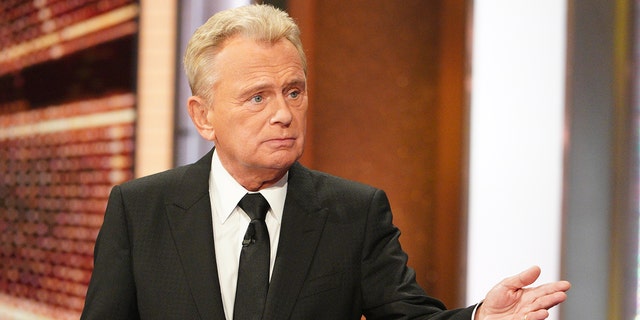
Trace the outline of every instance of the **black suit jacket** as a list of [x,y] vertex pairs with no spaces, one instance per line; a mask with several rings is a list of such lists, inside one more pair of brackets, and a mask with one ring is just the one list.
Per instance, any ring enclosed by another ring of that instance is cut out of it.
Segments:
[[[427,296],[415,281],[415,272],[406,266],[407,257],[398,243],[399,231],[393,226],[389,203],[383,191],[374,188],[307,169],[297,163],[290,170],[279,244],[263,319],[359,319],[363,313],[369,319],[470,319],[472,308],[446,311],[440,302]],[[196,163],[128,182],[112,189],[101,229],[95,247],[95,264],[81,319],[224,319],[216,264],[225,262],[216,260],[213,241],[212,218],[208,185],[212,152]]]

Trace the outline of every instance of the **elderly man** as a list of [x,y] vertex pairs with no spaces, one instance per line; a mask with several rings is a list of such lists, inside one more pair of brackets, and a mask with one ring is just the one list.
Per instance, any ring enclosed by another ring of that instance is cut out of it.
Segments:
[[490,291],[482,304],[462,309],[448,310],[437,300],[427,295],[416,283],[414,271],[406,266],[407,258],[398,241],[399,232],[393,224],[389,203],[383,191],[305,168],[297,162],[304,149],[307,105],[306,63],[297,26],[287,14],[270,6],[254,5],[221,12],[213,16],[195,32],[187,48],[185,64],[193,95],[187,102],[188,111],[199,133],[216,146],[197,163],[128,182],[113,188],[95,250],[95,266],[86,299],[82,319],[360,319],[363,314],[368,319],[544,319],[549,315],[547,309],[565,300],[569,282],[561,281],[525,289],[538,277],[540,270],[535,267],[503,281]]

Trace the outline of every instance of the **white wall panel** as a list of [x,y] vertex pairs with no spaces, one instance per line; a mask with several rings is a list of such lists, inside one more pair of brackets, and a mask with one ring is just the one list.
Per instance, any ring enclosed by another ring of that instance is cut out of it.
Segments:
[[467,303],[475,303],[481,300],[490,288],[505,277],[519,272],[534,264],[542,267],[543,271],[540,282],[558,280],[560,271],[562,170],[563,156],[565,85],[566,1],[550,0],[527,1],[521,0],[479,0],[474,2],[471,41],[470,108],[469,211],[467,285]]

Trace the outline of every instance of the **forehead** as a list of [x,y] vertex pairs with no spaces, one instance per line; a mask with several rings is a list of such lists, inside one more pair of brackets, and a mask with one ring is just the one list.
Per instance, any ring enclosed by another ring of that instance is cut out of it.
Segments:
[[278,70],[284,68],[291,68],[303,71],[303,67],[302,62],[296,48],[290,41],[285,38],[280,39],[276,41],[268,41],[258,40],[241,35],[237,35],[226,40],[221,48],[217,53],[214,62],[216,71],[221,71],[225,70],[239,72],[248,69],[254,69],[258,68]]

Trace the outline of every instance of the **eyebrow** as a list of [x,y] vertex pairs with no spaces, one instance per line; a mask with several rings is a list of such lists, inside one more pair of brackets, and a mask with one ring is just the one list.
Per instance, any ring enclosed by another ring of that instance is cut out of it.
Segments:
[[301,87],[305,89],[306,91],[306,79],[304,78],[296,78],[294,79],[288,83],[286,87]]
[[[253,84],[246,87],[241,90],[241,96],[251,95],[251,94],[264,91],[273,87],[272,83],[264,82],[258,82],[257,84]],[[306,90],[306,78],[300,78],[296,77],[290,81],[285,84],[284,88],[301,87]]]

